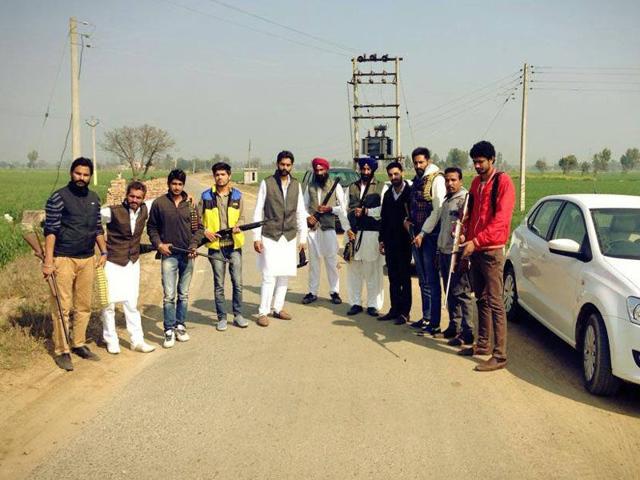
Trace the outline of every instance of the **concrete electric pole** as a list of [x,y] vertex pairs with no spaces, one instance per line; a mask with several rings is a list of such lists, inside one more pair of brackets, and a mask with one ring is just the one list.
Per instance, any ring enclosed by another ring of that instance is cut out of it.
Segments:
[[96,150],[96,127],[100,122],[99,120],[92,117],[91,119],[86,121],[86,124],[91,127],[92,133],[92,159],[94,166],[93,181],[93,185],[96,186],[98,185],[98,166]]
[[72,113],[71,117],[72,129],[72,161],[81,156],[81,142],[80,119],[79,88],[79,74],[78,51],[79,37],[78,32],[77,21],[75,17],[71,17],[69,23],[69,28],[71,55],[71,99]]
[[528,66],[525,62],[523,70],[523,85],[522,102],[521,125],[520,163],[520,212],[524,212],[525,208],[526,182],[526,138],[528,89]]

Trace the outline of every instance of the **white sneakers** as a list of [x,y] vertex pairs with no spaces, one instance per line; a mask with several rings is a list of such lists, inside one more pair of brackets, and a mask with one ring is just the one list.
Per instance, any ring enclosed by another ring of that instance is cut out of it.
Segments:
[[119,354],[121,350],[120,349],[119,343],[109,343],[107,342],[106,348],[109,354],[114,354],[112,355]]
[[131,350],[139,352],[144,353],[149,353],[154,351],[155,347],[150,345],[143,341],[141,342],[131,346]]
[[190,340],[190,336],[188,334],[184,325],[178,325],[175,330],[176,337],[178,341],[183,342],[185,342]]
[[174,346],[175,342],[175,334],[173,329],[168,329],[170,330],[165,331],[165,335],[163,345],[164,348],[170,348]]

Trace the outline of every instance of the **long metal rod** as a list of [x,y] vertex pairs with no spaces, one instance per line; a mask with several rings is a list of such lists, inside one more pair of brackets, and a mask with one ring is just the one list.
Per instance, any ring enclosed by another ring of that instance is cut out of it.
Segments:
[[528,66],[525,62],[523,70],[523,84],[521,122],[521,132],[520,155],[520,210],[522,213],[525,209],[526,183],[526,138],[527,120],[528,88]]

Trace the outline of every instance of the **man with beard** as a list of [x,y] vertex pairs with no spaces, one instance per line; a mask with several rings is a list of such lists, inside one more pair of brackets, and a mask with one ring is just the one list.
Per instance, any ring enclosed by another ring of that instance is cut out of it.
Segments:
[[[94,284],[94,275],[96,264],[94,257],[96,243],[102,255],[96,263],[102,267],[106,260],[107,248],[101,223],[100,208],[100,199],[96,193],[87,188],[93,172],[93,164],[90,159],[79,157],[72,162],[70,170],[71,179],[68,185],[54,192],[48,200],[45,209],[46,214],[44,231],[45,239],[45,256],[42,268],[43,275],[47,277],[55,273],[58,287],[58,297],[62,307],[63,317],[62,322],[72,327],[71,346],[67,342],[65,331],[70,331],[59,321],[53,321],[53,337],[55,361],[60,368],[69,371],[73,370],[70,351],[82,358],[96,361],[100,358],[86,346],[86,332],[90,317]],[[53,318],[58,316],[57,309],[54,309]],[[69,315],[73,309],[72,321]]]
[[[242,194],[238,189],[231,187],[231,166],[224,162],[219,162],[211,166],[215,185],[202,193],[201,202],[198,209],[202,214],[204,234],[208,241],[207,245],[214,277],[214,291],[216,311],[218,320],[216,328],[220,332],[227,330],[227,315],[225,294],[224,287],[227,262],[232,285],[232,306],[235,325],[241,328],[248,328],[248,321],[242,316],[242,247],[244,243],[244,235],[238,226],[244,223],[244,205]],[[232,233],[230,238],[222,238],[215,232],[232,227]]]
[[310,229],[308,236],[309,242],[310,263],[309,280],[309,292],[302,300],[302,304],[308,304],[317,300],[320,281],[320,263],[323,259],[327,272],[331,302],[335,304],[341,304],[342,300],[339,294],[338,255],[338,244],[336,232],[336,214],[345,229],[349,228],[344,201],[344,192],[340,184],[336,184],[335,189],[324,206],[322,202],[331,190],[336,179],[329,182],[329,162],[323,158],[313,158],[312,165],[314,174],[304,193],[304,203],[308,213],[307,222]]
[[[460,255],[456,255],[456,264],[449,280],[449,272],[453,256],[454,236],[456,225],[463,220],[462,216],[468,192],[464,187],[462,181],[462,170],[457,167],[450,167],[445,169],[444,173],[447,192],[441,211],[440,220],[440,232],[438,238],[438,251],[440,271],[445,289],[448,293],[448,298],[445,298],[449,316],[449,324],[443,335],[451,346],[471,345],[474,340],[472,322],[472,309],[471,286],[468,272],[461,261]],[[451,282],[450,287],[447,289],[447,281]]]
[[[156,198],[150,210],[147,231],[151,242],[162,257],[161,264],[162,282],[164,294],[163,299],[163,323],[165,335],[163,345],[164,349],[173,347],[176,339],[180,342],[187,342],[190,338],[186,329],[186,321],[189,289],[194,265],[195,251],[203,237],[199,214],[184,189],[186,175],[184,171],[177,169],[170,171],[167,179],[168,189],[167,194]],[[172,249],[172,247],[191,251],[188,253]]]
[[140,313],[137,308],[140,278],[140,241],[148,216],[148,204],[144,202],[147,187],[139,181],[133,181],[127,186],[126,197],[121,205],[105,207],[101,211],[102,220],[107,224],[107,261],[104,269],[107,282],[109,304],[102,310],[103,335],[109,354],[121,353],[115,323],[115,303],[122,303],[132,350],[144,353],[153,352],[155,348],[145,342]]
[[380,253],[385,255],[389,281],[390,301],[391,305],[388,313],[378,318],[382,321],[393,320],[396,325],[405,324],[409,319],[412,301],[411,284],[411,240],[408,232],[403,226],[403,221],[406,217],[409,208],[410,198],[410,187],[403,177],[403,168],[400,162],[390,162],[386,168],[392,188],[387,189],[383,197],[382,203],[379,242]]
[[507,363],[506,348],[507,336],[506,316],[502,297],[503,289],[504,249],[507,243],[515,200],[515,190],[512,180],[505,172],[498,172],[494,166],[496,153],[492,144],[486,141],[480,141],[473,146],[470,153],[477,175],[473,180],[470,188],[471,208],[466,223],[466,241],[462,244],[464,257],[471,257],[471,275],[478,311],[478,338],[476,344],[460,351],[460,355],[468,356],[479,355],[492,355],[490,359],[476,366],[476,371],[494,371],[505,367]]
[[299,242],[301,251],[305,247],[307,236],[306,213],[300,183],[291,176],[294,160],[293,154],[288,151],[281,151],[277,156],[277,168],[275,173],[261,182],[258,192],[253,222],[265,221],[263,226],[254,230],[254,249],[257,253],[258,267],[262,273],[261,301],[258,314],[257,324],[266,328],[269,324],[268,314],[273,310],[273,317],[284,320],[290,320],[292,316],[283,309],[288,283],[288,277],[297,276],[297,259],[296,238]]
[[346,315],[355,315],[363,311],[362,292],[363,282],[367,286],[367,312],[370,316],[378,317],[384,298],[382,279],[383,275],[383,258],[380,253],[378,240],[380,225],[381,197],[386,192],[386,186],[375,179],[374,174],[377,167],[377,161],[369,157],[363,157],[358,160],[360,172],[360,179],[349,186],[347,194],[348,216],[350,227],[347,231],[347,238],[354,243],[354,255],[348,265],[348,287],[350,308]]
[[436,165],[431,162],[430,153],[426,147],[417,147],[412,153],[412,159],[416,175],[411,186],[411,202],[410,217],[405,225],[407,229],[412,225],[415,233],[413,253],[420,286],[422,305],[422,318],[411,325],[412,327],[422,329],[427,333],[434,335],[440,333],[441,307],[441,289],[436,257],[440,210],[446,194],[445,182],[442,173]]

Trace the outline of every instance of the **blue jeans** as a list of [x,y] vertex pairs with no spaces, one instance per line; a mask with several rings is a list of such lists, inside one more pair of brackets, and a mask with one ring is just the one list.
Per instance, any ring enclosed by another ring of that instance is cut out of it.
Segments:
[[441,318],[441,288],[436,256],[437,248],[437,234],[426,235],[425,233],[420,249],[413,247],[413,254],[419,281],[422,304],[422,318],[434,327],[439,327]]
[[194,261],[188,258],[187,254],[181,253],[163,257],[161,262],[162,282],[164,292],[163,303],[164,331],[173,329],[178,325],[184,325],[186,317],[188,304],[188,295],[193,269]]
[[[234,315],[241,315],[242,299],[242,249],[224,248],[220,250],[209,249],[208,254],[216,258],[224,258],[229,260],[229,271],[233,288],[232,295],[232,306]],[[224,289],[226,270],[226,262],[209,258],[213,270],[214,280],[214,291],[215,303],[217,314],[219,320],[225,319],[227,315],[226,310],[226,302]]]

